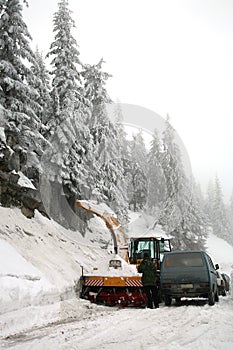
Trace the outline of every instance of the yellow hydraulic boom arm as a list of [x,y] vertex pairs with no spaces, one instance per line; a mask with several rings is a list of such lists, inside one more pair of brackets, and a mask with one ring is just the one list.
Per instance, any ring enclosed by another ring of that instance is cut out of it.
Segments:
[[114,247],[114,252],[119,255],[127,262],[129,261],[128,250],[128,246],[126,236],[124,231],[122,227],[117,219],[114,215],[113,213],[107,212],[105,209],[101,210],[99,206],[89,201],[82,200],[78,200],[79,201],[76,201],[77,206],[78,206],[96,215],[102,219],[104,219],[103,220],[110,231],[112,235]]

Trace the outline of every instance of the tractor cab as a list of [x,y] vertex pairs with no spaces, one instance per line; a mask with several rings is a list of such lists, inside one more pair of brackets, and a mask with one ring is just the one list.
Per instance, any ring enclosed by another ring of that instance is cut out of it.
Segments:
[[158,270],[159,268],[160,270],[160,263],[162,259],[165,252],[171,252],[171,248],[170,239],[158,238],[152,236],[150,237],[142,237],[130,238],[129,255],[129,260],[130,264],[135,264],[138,266],[144,257],[149,254],[155,263]]

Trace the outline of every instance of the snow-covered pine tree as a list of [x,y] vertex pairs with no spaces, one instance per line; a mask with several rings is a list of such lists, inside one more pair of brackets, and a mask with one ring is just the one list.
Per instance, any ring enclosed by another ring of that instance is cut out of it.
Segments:
[[106,89],[106,82],[110,75],[102,70],[103,58],[95,65],[85,65],[82,75],[85,82],[84,86],[86,94],[85,96],[90,102],[92,106],[89,122],[90,129],[94,144],[93,152],[94,158],[92,171],[88,179],[89,186],[92,190],[90,198],[106,202],[118,215],[120,219],[125,215],[127,206],[126,198],[124,188],[124,172],[122,155],[116,128],[110,119],[107,113],[106,104],[111,102]]
[[[117,133],[118,145],[118,150],[119,156],[122,160],[123,170],[124,168],[123,174],[124,172],[124,178],[121,184],[121,189],[125,194],[125,199],[126,197],[128,202],[129,202],[129,198],[127,196],[127,191],[128,189],[131,185],[131,177],[129,176],[132,163],[130,153],[130,145],[128,140],[127,139],[127,134],[124,127],[124,117],[121,104],[119,100],[114,104],[113,115],[115,128]],[[130,199],[131,197],[131,192],[129,195]]]
[[232,221],[233,215],[231,209],[231,200],[228,208],[224,203],[220,180],[216,175],[215,181],[210,180],[207,188],[205,201],[204,208],[205,214],[208,220],[208,225],[213,229],[213,233],[215,233],[218,237],[223,238],[231,244],[233,243],[233,226]]
[[204,218],[203,214],[199,210],[196,199],[191,189],[191,179],[188,179],[185,173],[180,150],[174,139],[174,131],[169,121],[169,116],[166,121],[166,127],[163,138],[163,150],[161,154],[161,163],[165,177],[166,189],[166,198],[163,209],[161,211],[161,215],[158,221],[174,238],[173,243],[174,247],[178,249],[193,248],[204,248],[204,243],[206,235]]
[[186,182],[185,175],[183,169],[183,165],[181,161],[180,151],[177,145],[174,140],[174,130],[170,124],[169,115],[166,121],[166,126],[164,131],[162,140],[163,146],[162,152],[160,154],[160,163],[162,167],[165,179],[165,187],[166,194],[164,203],[159,220],[160,224],[166,227],[166,230],[170,231],[175,228],[182,220],[182,216],[180,211],[179,202],[183,195],[183,190],[184,182]]
[[163,203],[165,199],[166,195],[165,179],[162,167],[160,163],[161,155],[161,142],[159,138],[158,131],[155,129],[154,131],[150,149],[148,156],[148,191],[147,206],[150,213],[151,214],[158,218],[161,208],[163,208]]
[[226,240],[227,240],[229,234],[229,230],[227,218],[226,209],[223,199],[223,195],[220,181],[218,177],[218,176],[215,177],[214,188],[213,211],[212,223],[213,229],[213,233],[217,236]]
[[214,207],[213,209],[215,193],[214,192],[214,184],[212,180],[211,179],[208,183],[205,199],[204,208],[205,214],[206,214],[210,225],[212,226],[212,224],[214,216]]
[[136,161],[143,170],[145,174],[146,178],[147,176],[148,171],[147,152],[143,135],[141,128],[134,136],[133,134],[133,139],[131,143],[131,155],[132,159]]
[[23,20],[22,15],[22,7],[19,0],[7,0],[2,9],[1,16],[0,37],[1,41],[0,54],[0,69],[1,102],[4,108],[11,112],[11,121],[13,121],[15,127],[20,129],[25,124],[30,124],[34,127],[39,120],[34,111],[39,106],[35,103],[36,93],[28,83],[31,77],[32,73],[25,61],[30,64],[33,64],[35,60],[34,55],[29,45],[29,41],[31,37]]
[[[27,167],[39,167],[39,163],[38,159],[43,152],[46,142],[40,133],[41,123],[37,113],[41,108],[37,101],[37,93],[31,84],[33,74],[30,66],[35,64],[35,57],[29,45],[31,38],[22,15],[22,6],[20,0],[9,0],[1,2],[0,37],[0,103],[5,111],[5,115],[4,126],[8,144],[15,151],[17,151],[20,157],[25,160],[27,157]],[[27,172],[24,161],[21,165],[21,170]]]
[[[33,76],[32,75],[33,80],[32,80],[31,84],[37,92],[38,93],[37,98],[38,103],[39,103],[42,108],[38,111],[38,115],[43,124],[43,125],[47,125],[49,123],[50,119],[52,116],[51,105],[52,107],[52,100],[50,94],[50,81],[49,72],[46,67],[43,57],[42,53],[37,48],[35,52],[35,62],[32,66],[32,70]],[[47,128],[42,132],[47,133]]]
[[60,0],[58,4],[58,11],[55,12],[53,21],[54,25],[55,41],[50,45],[50,50],[46,56],[47,57],[53,56],[51,63],[52,67],[51,75],[52,73],[52,95],[54,99],[54,107],[55,113],[53,121],[50,121],[51,127],[55,127],[63,122],[67,119],[67,112],[71,115],[75,109],[81,107],[80,105],[83,99],[83,92],[80,71],[83,68],[79,58],[80,53],[79,52],[77,42],[73,36],[72,31],[75,27],[75,24],[71,16],[71,12],[68,8],[69,4],[68,0]]
[[[204,196],[200,183],[195,180],[195,178],[193,178],[192,183],[193,192],[195,193],[196,200],[198,204],[198,206],[203,213],[206,218],[205,207],[205,200]],[[206,219],[207,221],[207,218]]]
[[129,175],[130,177],[128,190],[129,204],[131,208],[135,211],[143,209],[147,201],[147,194],[148,194],[147,190],[148,186],[147,179],[148,172],[147,153],[144,140],[141,129],[137,134],[133,136],[133,140],[130,143],[130,156],[131,162],[129,162],[130,167],[130,171]]
[[174,248],[177,249],[205,249],[205,244],[207,236],[207,224],[206,217],[200,205],[199,199],[196,190],[195,186],[191,187],[191,186],[186,189],[188,195],[186,198],[188,205],[184,213],[181,209],[182,217],[182,221],[178,225],[173,234],[175,233]]
[[117,132],[119,143],[122,155],[125,158],[129,158],[129,144],[126,137],[127,137],[127,134],[124,127],[124,118],[122,109],[120,101],[117,101],[114,105],[114,110],[113,112],[115,121],[115,125]]
[[[84,80],[84,84],[85,96],[87,100],[91,103],[92,108],[92,112],[90,122],[90,126],[95,126],[99,121],[95,114],[95,108],[99,109],[102,106],[112,102],[108,94],[106,87],[106,83],[109,78],[112,77],[109,73],[103,71],[101,66],[105,63],[102,57],[99,62],[93,65],[89,64],[83,65],[83,70],[81,74]],[[106,112],[103,116],[103,122],[106,118]]]
[[[87,189],[86,179],[91,168],[90,159],[86,158],[92,149],[92,138],[89,131],[88,124],[88,119],[89,113],[84,96],[84,92],[82,84],[81,73],[82,65],[79,58],[79,52],[77,43],[72,34],[75,24],[71,16],[71,12],[68,7],[69,5],[68,0],[60,0],[58,4],[58,10],[54,15],[54,25],[55,39],[51,46],[47,57],[52,56],[52,86],[53,108],[53,119],[49,120],[50,134],[52,135],[50,141],[51,147],[47,149],[44,159],[44,166],[46,170],[46,175],[50,183],[53,183],[52,188],[56,192],[54,195],[59,196],[61,190],[58,185],[62,185],[62,190],[70,203],[72,198],[84,198],[83,192]],[[55,213],[59,213],[59,209],[53,206]]]
[[139,211],[143,209],[146,203],[147,199],[147,179],[145,173],[138,163],[134,161],[131,161],[130,168],[130,178],[128,190],[129,204],[130,209],[134,211]]

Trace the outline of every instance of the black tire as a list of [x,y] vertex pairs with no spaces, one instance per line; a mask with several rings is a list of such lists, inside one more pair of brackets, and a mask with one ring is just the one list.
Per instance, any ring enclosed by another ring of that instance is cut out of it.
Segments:
[[208,296],[208,303],[211,307],[212,306],[215,304],[215,295],[213,291],[211,291]]
[[222,296],[226,296],[226,291],[225,288],[222,292]]
[[215,297],[215,302],[219,302],[219,297],[218,290],[216,290]]
[[172,298],[170,296],[166,295],[164,297],[164,301],[166,306],[170,306],[172,302]]

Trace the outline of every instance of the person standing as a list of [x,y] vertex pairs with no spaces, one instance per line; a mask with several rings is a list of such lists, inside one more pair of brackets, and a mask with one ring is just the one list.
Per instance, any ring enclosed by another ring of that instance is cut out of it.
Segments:
[[147,300],[147,307],[153,309],[153,303],[155,308],[159,308],[159,299],[157,283],[158,278],[157,273],[156,267],[149,254],[150,253],[145,253],[142,261],[138,267],[138,272],[143,274],[142,275],[142,281],[143,287],[145,291]]

